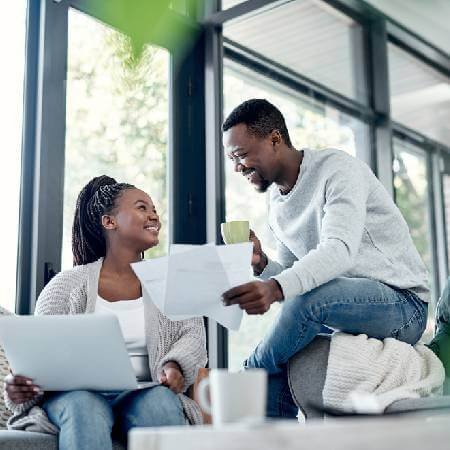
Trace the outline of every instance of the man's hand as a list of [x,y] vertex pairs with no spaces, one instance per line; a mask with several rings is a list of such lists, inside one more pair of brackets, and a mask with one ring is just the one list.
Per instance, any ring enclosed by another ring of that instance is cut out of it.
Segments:
[[166,386],[170,389],[177,394],[183,392],[184,384],[184,378],[182,374],[181,370],[178,364],[174,362],[167,362],[163,367],[162,372],[158,375],[158,380],[162,385]]
[[277,282],[273,278],[265,281],[256,281],[248,283],[232,288],[223,294],[223,303],[227,306],[235,304],[239,305],[240,308],[244,310],[249,314],[264,314],[269,310],[272,303],[283,300],[284,298],[283,292]]
[[14,403],[19,405],[33,399],[42,392],[38,386],[33,384],[32,379],[22,376],[10,374],[5,377],[5,390],[7,393],[10,400]]
[[253,253],[251,262],[255,275],[260,275],[263,271],[267,264],[268,260],[266,254],[262,250],[261,242],[260,241],[255,234],[253,230],[250,230],[249,240],[253,243]]

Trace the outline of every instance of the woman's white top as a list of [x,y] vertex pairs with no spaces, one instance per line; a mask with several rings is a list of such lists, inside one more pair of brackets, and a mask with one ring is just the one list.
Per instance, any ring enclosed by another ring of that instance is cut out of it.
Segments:
[[151,378],[148,361],[148,354],[145,336],[144,304],[142,297],[134,300],[126,300],[110,302],[98,296],[95,308],[95,313],[104,314],[114,314],[118,319],[119,323],[130,359],[138,381],[151,381]]

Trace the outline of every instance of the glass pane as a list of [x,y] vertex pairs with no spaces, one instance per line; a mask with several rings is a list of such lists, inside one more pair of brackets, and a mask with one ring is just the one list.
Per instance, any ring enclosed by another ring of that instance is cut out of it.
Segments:
[[146,47],[141,59],[137,61],[132,57],[130,43],[125,36],[88,16],[70,8],[69,21],[66,137],[65,187],[64,196],[64,229],[62,259],[62,269],[72,267],[71,233],[76,197],[83,186],[93,177],[104,174],[114,177],[119,181],[133,184],[147,192],[152,198],[161,217],[162,227],[159,246],[151,250],[153,256],[166,253],[168,229],[167,212],[166,167],[168,136],[168,87],[169,53],[165,50],[151,46]]
[[0,30],[0,47],[3,63],[0,78],[0,115],[2,146],[0,156],[1,178],[8,195],[3,195],[2,206],[6,218],[0,222],[0,246],[2,250],[2,281],[0,285],[0,306],[14,312],[15,307],[17,251],[18,241],[21,156],[23,104],[23,92],[25,57],[26,15],[27,0],[13,1],[4,9],[2,17],[2,26]]
[[429,137],[447,145],[450,141],[450,79],[444,75],[423,63],[413,56],[393,44],[388,44],[390,89],[392,116],[395,120]]
[[307,77],[363,104],[367,104],[367,94],[363,47],[362,27],[324,2],[312,0],[294,0],[256,13],[225,24],[223,29],[224,37],[295,72]]
[[[226,60],[224,66],[224,114],[225,118],[240,103],[250,98],[265,98],[278,107],[285,117],[292,142],[297,149],[305,147],[319,150],[326,147],[336,147],[355,155],[369,147],[368,128],[364,123],[324,104],[291,91]],[[229,160],[225,157],[226,191],[226,220],[249,220],[252,228],[261,240],[264,249],[270,257],[276,257],[274,239],[267,225],[267,194],[258,194],[245,178],[235,173]],[[245,316],[239,332],[229,332],[229,367],[234,370],[239,369],[243,361],[259,342],[276,315],[279,305],[274,305],[268,313],[261,316]]]
[[[394,160],[393,164],[394,178],[395,200],[407,223],[414,243],[428,270],[431,275],[434,269],[431,241],[430,208],[428,194],[428,181],[429,177],[427,167],[425,152],[419,148],[399,139],[394,139]],[[432,306],[429,309],[429,322],[426,333],[431,337],[433,329],[434,312]],[[432,298],[436,298],[435,287],[431,285],[432,291]],[[430,283],[434,278],[430,275]]]

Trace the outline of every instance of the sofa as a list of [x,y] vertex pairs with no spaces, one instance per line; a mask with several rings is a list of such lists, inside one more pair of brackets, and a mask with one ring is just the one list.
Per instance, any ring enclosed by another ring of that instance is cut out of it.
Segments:
[[[326,414],[316,406],[322,405],[322,392],[325,382],[330,342],[330,336],[318,336],[304,349],[296,355],[289,361],[288,370],[289,385],[295,402],[308,421],[312,419],[322,419]],[[0,399],[0,417],[4,418],[0,422],[0,450],[57,450],[57,436],[31,432],[2,430],[5,424],[4,420],[7,415],[4,411],[2,416],[2,405]],[[409,413],[426,417],[442,414],[450,414],[450,392],[446,392],[447,395],[440,397],[400,400],[389,406],[386,413]],[[125,446],[118,442],[114,442],[113,450],[124,450]],[[5,359],[0,352],[0,369],[3,361],[3,375],[5,375]],[[204,369],[199,378],[206,376]],[[4,380],[0,379],[1,384]]]

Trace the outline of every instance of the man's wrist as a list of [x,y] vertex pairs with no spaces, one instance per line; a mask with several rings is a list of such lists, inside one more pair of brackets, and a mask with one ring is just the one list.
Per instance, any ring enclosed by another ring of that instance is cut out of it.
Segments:
[[256,266],[254,268],[254,275],[259,276],[264,270],[268,264],[268,259],[267,255],[263,252],[261,254],[261,259],[260,263]]
[[270,278],[270,279],[266,281],[269,283],[272,289],[274,301],[280,302],[284,300],[284,296],[283,291],[281,286],[277,280],[273,278]]

